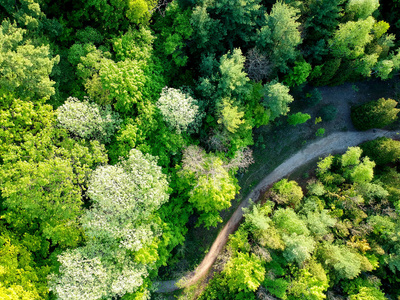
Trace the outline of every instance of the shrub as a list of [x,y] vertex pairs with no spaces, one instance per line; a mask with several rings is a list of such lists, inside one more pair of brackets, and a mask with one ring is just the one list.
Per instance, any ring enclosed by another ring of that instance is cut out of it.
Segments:
[[311,92],[306,93],[305,97],[303,101],[305,102],[307,106],[312,107],[316,105],[322,100],[322,96],[318,89],[316,88],[315,88],[310,91]]
[[357,129],[362,130],[367,130],[373,128],[382,128],[392,123],[396,120],[399,109],[395,108],[397,104],[396,100],[380,98],[379,100],[369,102],[365,104],[352,108],[351,117],[354,125]]
[[288,123],[291,125],[295,126],[299,124],[302,124],[309,120],[311,117],[309,114],[305,113],[297,112],[299,113],[293,114],[288,116]]
[[337,113],[337,109],[334,105],[330,104],[323,106],[320,110],[318,115],[325,121],[330,121],[334,119],[335,119]]

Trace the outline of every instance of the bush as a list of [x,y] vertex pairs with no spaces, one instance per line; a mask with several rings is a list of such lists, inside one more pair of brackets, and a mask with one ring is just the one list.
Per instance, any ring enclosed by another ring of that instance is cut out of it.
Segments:
[[331,121],[335,119],[337,113],[337,109],[334,105],[330,104],[323,106],[320,110],[318,115],[325,121]]
[[302,124],[309,120],[311,117],[309,114],[305,113],[298,112],[298,113],[290,115],[289,115],[287,120],[289,124],[295,126],[299,124]]
[[352,121],[355,127],[360,130],[367,130],[373,128],[382,128],[392,123],[396,120],[399,109],[395,108],[397,104],[396,100],[388,99],[381,98],[376,101],[372,101],[362,105],[352,108],[351,115]]
[[316,105],[322,100],[322,96],[318,89],[316,88],[315,88],[310,91],[311,92],[306,93],[305,97],[303,100],[307,106],[312,107]]

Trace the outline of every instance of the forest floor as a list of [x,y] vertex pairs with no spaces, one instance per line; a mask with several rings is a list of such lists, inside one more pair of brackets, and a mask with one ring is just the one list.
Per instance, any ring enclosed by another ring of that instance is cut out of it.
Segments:
[[[380,130],[373,130],[366,132],[356,132],[351,122],[350,113],[351,106],[377,99],[383,97],[398,100],[400,87],[398,80],[385,81],[372,80],[355,83],[347,83],[340,86],[318,88],[322,96],[321,102],[313,107],[306,107],[300,100],[296,100],[291,108],[292,112],[300,111],[304,113],[309,113],[312,117],[307,123],[296,126],[289,126],[284,117],[272,124],[255,130],[255,146],[253,147],[255,162],[246,173],[239,175],[239,184],[241,188],[241,192],[233,202],[231,209],[222,213],[223,219],[229,221],[215,228],[208,230],[200,228],[189,228],[187,239],[180,252],[186,254],[172,268],[163,270],[165,278],[170,276],[178,279],[159,282],[158,292],[169,292],[177,289],[175,285],[180,278],[180,286],[189,286],[206,275],[216,258],[227,242],[229,234],[235,231],[243,217],[242,208],[249,206],[249,199],[257,200],[270,185],[281,178],[290,176],[296,169],[330,153],[344,152],[350,146],[354,146],[364,141],[388,134],[392,137],[397,136],[395,132],[391,132]],[[337,108],[337,113],[332,121],[315,124],[314,119],[319,116],[321,108],[330,104]],[[318,128],[325,128],[325,137],[316,137],[315,133]],[[303,175],[307,177],[306,169]],[[195,272],[186,271],[196,269]]]

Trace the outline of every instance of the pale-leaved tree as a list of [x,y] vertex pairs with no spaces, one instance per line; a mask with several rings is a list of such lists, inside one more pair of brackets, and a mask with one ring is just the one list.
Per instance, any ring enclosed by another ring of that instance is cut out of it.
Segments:
[[81,138],[90,139],[95,139],[101,142],[108,143],[111,137],[118,128],[121,122],[118,113],[113,112],[110,105],[105,106],[104,108],[95,103],[91,103],[86,100],[80,102],[77,98],[69,97],[65,103],[57,109],[57,119],[59,126],[68,130],[71,134]]
[[159,99],[156,104],[160,111],[165,121],[171,129],[176,131],[177,133],[184,132],[191,126],[196,130],[200,124],[201,116],[199,113],[199,108],[197,100],[177,89],[165,87],[163,89]]

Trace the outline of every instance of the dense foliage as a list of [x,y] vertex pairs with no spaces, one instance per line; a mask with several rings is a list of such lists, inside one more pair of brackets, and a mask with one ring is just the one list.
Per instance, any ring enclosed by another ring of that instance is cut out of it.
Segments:
[[399,280],[398,249],[397,229],[399,225],[399,196],[398,181],[400,177],[398,170],[399,152],[399,142],[384,138],[360,145],[375,157],[379,158],[379,151],[389,152],[395,147],[398,153],[384,161],[379,161],[379,166],[375,168],[375,163],[366,156],[362,156],[362,148],[350,147],[344,155],[329,156],[319,161],[315,178],[311,178],[307,183],[305,196],[296,182],[283,179],[275,184],[265,195],[266,203],[256,204],[245,212],[245,221],[235,234],[231,235],[222,272],[214,277],[199,299],[255,299],[256,295],[262,299],[274,296],[280,299],[320,299],[347,296],[351,299],[388,299],[384,296],[399,297],[398,284]]
[[[287,116],[287,122],[294,126],[307,122],[311,115],[299,112],[291,114],[290,107],[306,85],[333,85],[369,77],[392,78],[400,68],[400,51],[396,50],[395,33],[399,31],[399,1],[357,0],[245,0],[86,0],[1,0],[0,8],[0,299],[147,299],[160,267],[167,265],[179,245],[183,245],[188,227],[214,227],[223,221],[221,211],[228,209],[239,190],[237,175],[252,163],[253,129],[265,125],[274,125]],[[398,143],[381,140],[362,147],[371,158],[359,158],[360,150],[352,150],[343,161],[326,159],[320,166],[319,179],[310,185],[307,205],[301,187],[293,181],[282,181],[271,189],[271,200],[282,206],[273,212],[272,206],[256,207],[247,216],[246,230],[239,230],[230,246],[233,254],[222,273],[210,284],[223,292],[210,291],[210,299],[236,293],[249,300],[260,284],[279,297],[318,299],[332,282],[357,278],[341,288],[353,299],[395,292],[387,290],[388,282],[397,280],[399,247],[387,228],[397,228],[397,220],[376,214],[370,216],[375,236],[353,235],[348,219],[362,225],[362,204],[368,209],[373,201],[386,200],[393,206],[398,195],[395,170],[387,171],[379,183],[373,174],[374,161],[380,166],[398,159]],[[354,109],[356,122],[363,122],[361,129],[384,126],[395,120],[397,101],[381,99]],[[307,87],[305,102],[314,106],[322,99],[317,90]],[[347,217],[340,215],[340,200],[347,197],[346,208],[355,208]],[[373,270],[382,278],[381,283],[358,273]],[[321,114],[324,120],[333,119],[336,112],[327,106]],[[331,235],[343,235],[345,243],[333,242]],[[248,241],[254,238],[258,248]],[[321,127],[317,134],[324,135]]]

